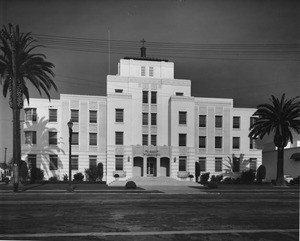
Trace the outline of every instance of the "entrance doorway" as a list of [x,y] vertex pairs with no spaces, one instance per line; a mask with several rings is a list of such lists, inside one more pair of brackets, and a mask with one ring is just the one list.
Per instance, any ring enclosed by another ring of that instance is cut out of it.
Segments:
[[149,177],[156,176],[156,158],[152,157],[149,157],[147,160],[147,176]]
[[133,176],[143,176],[143,158],[141,157],[134,157],[133,164]]
[[164,157],[160,159],[160,176],[170,176],[170,159],[166,157]]

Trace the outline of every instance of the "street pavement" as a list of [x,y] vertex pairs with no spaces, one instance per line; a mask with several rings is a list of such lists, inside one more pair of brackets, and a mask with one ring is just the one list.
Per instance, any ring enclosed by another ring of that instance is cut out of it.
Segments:
[[224,240],[257,240],[261,241],[276,240],[284,241],[299,240],[299,187],[278,188],[270,186],[221,186],[217,189],[208,189],[202,186],[185,187],[151,186],[140,187],[137,191],[127,190],[122,187],[115,188],[96,185],[77,185],[73,193],[67,192],[64,184],[54,185],[47,184],[22,187],[19,193],[14,193],[0,185],[0,240],[156,240],[207,240],[211,241]]

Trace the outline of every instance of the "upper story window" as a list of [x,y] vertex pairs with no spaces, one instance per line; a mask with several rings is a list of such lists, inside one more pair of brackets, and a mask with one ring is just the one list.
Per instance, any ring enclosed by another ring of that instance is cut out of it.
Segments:
[[157,125],[157,113],[151,113],[151,125]]
[[157,92],[155,91],[151,91],[151,104],[156,104],[157,102]]
[[186,125],[187,123],[187,112],[179,111],[179,124],[182,125]]
[[79,133],[77,132],[73,132],[72,135],[72,140],[71,144],[74,145],[79,145]]
[[258,117],[250,117],[250,126],[252,126],[258,119]]
[[118,122],[124,122],[124,109],[115,109],[115,121]]
[[89,113],[89,123],[97,123],[97,111],[95,110],[90,110]]
[[148,135],[147,134],[143,134],[142,137],[142,145],[144,146],[148,146]]
[[115,93],[123,93],[123,89],[115,89]]
[[186,146],[187,142],[186,138],[187,139],[186,137],[188,136],[185,134],[179,134],[179,146]]
[[149,67],[149,76],[152,77],[154,76],[154,67]]
[[25,131],[25,144],[36,144],[36,131]]
[[49,109],[49,122],[57,122],[57,109]]
[[141,76],[145,76],[146,74],[146,67],[145,66],[141,66]]
[[148,91],[143,91],[143,103],[146,103],[147,105],[148,101]]
[[206,115],[199,115],[199,127],[206,127]]
[[57,145],[57,132],[50,132],[49,130],[49,145]]
[[182,92],[176,92],[176,96],[183,96],[185,94]]
[[157,144],[157,135],[151,135],[151,145],[156,146]]
[[206,148],[206,136],[199,136],[199,148]]
[[115,132],[115,144],[118,145],[123,145],[123,132]]
[[142,113],[142,125],[148,125],[148,113]]
[[254,139],[250,137],[250,144],[249,148],[252,150],[253,149],[257,149],[257,144],[256,139]]
[[237,129],[240,128],[240,117],[238,116],[234,116],[233,119],[233,128]]
[[218,128],[222,128],[222,118],[223,120],[222,116],[217,116],[219,115],[215,116],[215,127]]
[[94,146],[98,145],[97,144],[97,133],[89,133],[89,145]]
[[49,155],[49,161],[50,159],[49,166],[49,170],[57,170],[58,168],[58,155]]
[[37,121],[36,108],[28,108],[24,109],[25,113],[25,121]]
[[79,123],[79,110],[73,110],[72,108],[71,113],[71,117],[72,121],[77,123],[78,121]]
[[216,136],[215,139],[215,148],[222,148],[222,137],[220,136]]
[[233,149],[240,149],[240,137],[233,137],[233,147],[232,145]]

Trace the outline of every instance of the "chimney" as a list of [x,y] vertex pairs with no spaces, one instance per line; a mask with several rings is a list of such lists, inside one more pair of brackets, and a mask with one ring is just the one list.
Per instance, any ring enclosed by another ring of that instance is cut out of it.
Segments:
[[141,57],[145,58],[146,56],[146,49],[143,45],[143,47],[141,47]]
[[146,47],[145,49],[144,44],[146,41],[145,42],[144,37],[141,41],[143,45],[141,48],[141,56],[142,58],[146,58]]

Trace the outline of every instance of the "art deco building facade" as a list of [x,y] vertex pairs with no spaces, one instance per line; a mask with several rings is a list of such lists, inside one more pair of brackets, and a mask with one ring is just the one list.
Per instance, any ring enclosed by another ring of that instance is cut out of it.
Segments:
[[25,107],[25,121],[23,125],[22,150],[23,157],[30,165],[34,165],[43,169],[46,177],[57,176],[61,178],[64,174],[68,174],[69,166],[69,135],[67,123],[71,118],[73,122],[72,155],[72,174],[79,172],[83,173],[86,168],[101,162],[104,168],[104,179],[109,183],[115,180],[114,175],[119,174],[121,181],[136,176],[166,176],[180,180],[189,180],[188,175],[195,175],[195,162],[199,162],[201,171],[217,175],[225,172],[228,156],[243,154],[245,162],[241,170],[251,168],[255,169],[261,164],[262,158],[261,150],[256,149],[255,142],[248,138],[248,133],[255,109],[241,108],[233,108],[233,99],[191,97],[191,81],[186,79],[174,79],[174,63],[163,60],[142,57],[140,58],[125,58],[120,60],[118,68],[118,75],[107,75],[107,96],[69,95],[62,94],[58,100],[31,99],[30,106]]

